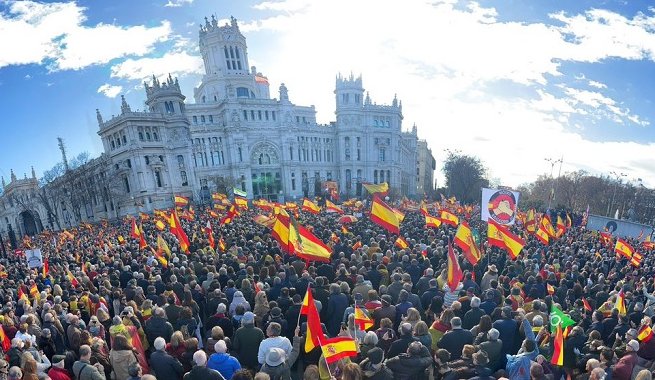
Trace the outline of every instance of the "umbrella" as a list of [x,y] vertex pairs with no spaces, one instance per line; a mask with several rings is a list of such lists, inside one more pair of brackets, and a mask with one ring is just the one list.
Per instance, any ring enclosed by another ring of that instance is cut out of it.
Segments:
[[338,221],[340,223],[345,224],[354,223],[358,221],[358,220],[355,216],[349,215],[345,215],[341,217],[340,217]]

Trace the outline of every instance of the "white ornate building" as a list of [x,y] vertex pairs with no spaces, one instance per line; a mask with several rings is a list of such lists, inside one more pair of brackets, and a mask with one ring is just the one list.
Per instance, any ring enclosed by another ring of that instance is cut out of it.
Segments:
[[271,98],[268,79],[249,65],[246,40],[234,19],[220,27],[213,16],[199,30],[199,45],[205,69],[200,85],[194,89],[194,103],[186,103],[177,80],[169,77],[163,82],[154,77],[150,83],[145,83],[147,111],[134,113],[123,97],[120,115],[105,121],[97,110],[99,133],[105,150],[99,159],[104,165],[92,164],[95,169],[86,172],[99,193],[88,200],[91,206],[78,213],[83,220],[96,220],[172,206],[173,194],[185,195],[200,203],[209,203],[211,192],[236,187],[246,191],[250,199],[263,197],[274,200],[290,200],[322,193],[325,181],[336,181],[342,198],[363,194],[362,182],[389,182],[392,195],[417,196],[417,127],[403,132],[402,103],[394,97],[390,105],[375,105],[364,90],[361,77],[336,77],[335,89],[336,121],[325,125],[317,124],[315,106],[300,106],[292,103],[287,86],[280,85],[276,98]]

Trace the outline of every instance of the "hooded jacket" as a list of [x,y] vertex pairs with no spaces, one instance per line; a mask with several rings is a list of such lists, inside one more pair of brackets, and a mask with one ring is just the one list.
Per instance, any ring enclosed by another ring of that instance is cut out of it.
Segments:
[[234,357],[228,354],[224,353],[215,353],[210,356],[206,366],[210,369],[213,369],[219,372],[226,379],[231,379],[234,373],[241,368],[239,361]]

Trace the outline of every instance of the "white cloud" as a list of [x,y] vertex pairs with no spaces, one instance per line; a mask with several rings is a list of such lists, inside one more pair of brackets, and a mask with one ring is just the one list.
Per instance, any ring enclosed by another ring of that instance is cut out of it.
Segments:
[[132,80],[144,80],[154,75],[158,77],[167,76],[169,73],[175,76],[180,76],[186,74],[200,74],[204,71],[202,61],[199,56],[191,55],[185,52],[177,52],[173,53],[168,53],[161,57],[155,58],[128,59],[111,67],[111,77],[116,78]]
[[[292,101],[301,104],[316,104],[319,121],[326,122],[334,119],[334,75],[338,72],[363,73],[364,87],[378,103],[390,103],[395,92],[402,99],[405,129],[417,122],[420,137],[427,139],[438,161],[445,157],[444,148],[458,148],[482,158],[494,175],[510,186],[531,180],[550,169],[543,161],[546,156],[565,156],[563,171],[594,167],[607,172],[629,164],[630,157],[652,157],[654,144],[631,142],[598,142],[583,137],[598,124],[621,123],[627,126],[648,124],[648,120],[635,114],[600,82],[587,80],[585,76],[567,77],[560,66],[563,62],[598,62],[608,58],[637,60],[651,59],[652,19],[640,14],[631,19],[594,10],[582,15],[555,14],[551,16],[557,26],[544,23],[503,22],[495,9],[472,2],[463,7],[456,1],[427,2],[419,1],[404,2],[401,8],[392,0],[262,1],[253,8],[266,12],[261,19],[239,21],[240,29],[247,34],[251,46],[275,41],[275,48],[249,51],[249,56],[261,63],[257,67],[270,78],[273,97],[280,82],[286,83]],[[533,98],[499,96],[494,84],[508,81],[534,94]],[[634,177],[654,177],[655,169],[633,169]],[[599,42],[590,29],[611,37],[612,46]],[[600,14],[608,18],[615,31],[607,31]],[[554,77],[566,84],[561,87],[552,86]]]
[[94,26],[82,25],[86,20],[85,9],[74,2],[62,3],[40,3],[33,1],[23,1],[7,0],[6,11],[0,14],[0,68],[10,65],[39,64],[46,62],[51,70],[80,69],[90,65],[106,63],[113,59],[133,55],[140,56],[150,52],[155,44],[166,40],[171,32],[170,22],[164,21],[157,27],[134,26],[125,27],[100,23]]
[[110,98],[115,98],[122,90],[122,86],[116,85],[111,85],[106,83],[101,86],[97,89],[97,93],[100,93]]
[[33,77],[29,74],[26,74],[24,77],[25,80],[29,80]]
[[168,2],[163,6],[168,7],[180,7],[184,5],[188,5],[192,4],[194,0],[168,0]]

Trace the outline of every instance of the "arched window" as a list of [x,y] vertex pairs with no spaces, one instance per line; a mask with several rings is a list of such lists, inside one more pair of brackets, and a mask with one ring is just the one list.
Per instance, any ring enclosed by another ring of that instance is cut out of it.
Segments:
[[248,88],[244,87],[237,87],[236,91],[237,97],[242,98],[246,98],[250,97],[250,92]]
[[376,170],[374,170],[374,184],[377,184],[378,182],[378,171]]

